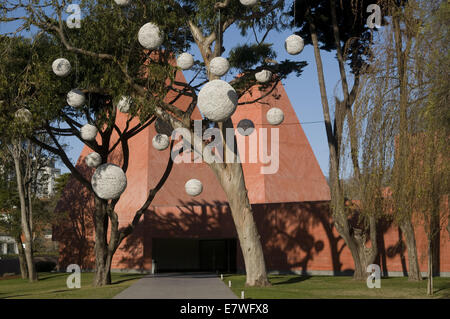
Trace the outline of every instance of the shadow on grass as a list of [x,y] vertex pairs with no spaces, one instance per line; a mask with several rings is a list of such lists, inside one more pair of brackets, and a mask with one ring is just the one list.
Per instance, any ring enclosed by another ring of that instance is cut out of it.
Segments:
[[113,282],[112,281],[112,285],[117,285],[125,282],[134,280],[144,278],[144,276],[136,276],[130,275],[129,277],[120,279]]
[[44,275],[39,277],[38,281],[45,281],[45,280],[54,278],[63,276],[70,275],[70,273],[54,273],[56,274],[52,274]]
[[[303,275],[301,276],[293,277],[281,282],[272,283],[273,286],[280,285],[292,284],[304,281],[309,279],[313,276],[307,275]],[[275,279],[277,278],[272,278]]]

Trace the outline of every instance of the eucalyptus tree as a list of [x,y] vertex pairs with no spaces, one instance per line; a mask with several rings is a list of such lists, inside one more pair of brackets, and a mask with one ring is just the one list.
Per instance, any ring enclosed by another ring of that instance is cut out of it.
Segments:
[[[352,223],[353,219],[349,218],[352,214],[345,205],[345,193],[342,176],[345,166],[342,159],[345,155],[343,151],[344,130],[347,126],[350,142],[351,171],[357,184],[361,181],[361,155],[358,148],[360,136],[357,135],[357,124],[354,118],[354,105],[360,86],[360,80],[366,69],[371,57],[370,47],[373,39],[373,32],[366,23],[367,18],[366,9],[374,1],[296,0],[293,8],[295,19],[294,23],[300,29],[296,32],[305,39],[305,44],[313,44],[322,104],[325,128],[327,136],[330,160],[330,168],[329,172],[330,180],[332,216],[336,229],[344,240],[352,255],[355,267],[354,278],[362,280],[367,278],[366,272],[367,266],[375,261],[378,253],[376,236],[377,230],[377,217],[379,213],[374,213],[374,209],[364,209],[364,202],[356,223]],[[329,98],[325,84],[326,73],[324,69],[320,50],[336,52],[336,56],[340,77],[341,94],[335,98],[334,111],[329,107]],[[371,247],[366,246],[367,240],[371,240]]]
[[[229,60],[240,75],[230,82],[237,97],[244,96],[256,83],[255,74],[263,70],[269,70],[274,75],[261,89],[265,91],[261,99],[272,94],[277,84],[294,70],[299,75],[305,63],[286,61],[279,63],[275,62],[276,54],[265,41],[269,31],[281,29],[280,18],[283,14],[284,1],[261,1],[251,7],[244,6],[238,1],[178,1],[174,0],[143,2],[137,1],[117,1],[121,6],[110,0],[84,0],[80,5],[82,16],[80,23],[81,28],[68,28],[64,19],[65,1],[50,1],[37,4],[33,1],[8,1],[4,6],[6,14],[4,21],[23,21],[23,28],[33,26],[48,37],[60,50],[59,54],[54,52],[40,58],[39,66],[34,68],[36,76],[47,86],[51,96],[47,104],[45,124],[41,127],[51,138],[54,145],[47,145],[35,137],[30,137],[33,142],[58,155],[71,172],[95,197],[95,239],[96,269],[95,285],[110,284],[110,270],[112,257],[123,239],[131,233],[170,173],[173,163],[170,157],[167,168],[156,187],[150,191],[147,199],[129,226],[119,229],[117,213],[113,210],[119,199],[107,200],[97,197],[89,181],[73,166],[58,140],[60,136],[76,136],[101,156],[102,163],[107,163],[112,152],[119,146],[123,155],[122,170],[126,172],[129,159],[128,141],[158,119],[176,129],[182,129],[194,133],[194,123],[192,115],[197,104],[200,89],[207,83],[220,77],[209,70],[213,59],[221,56],[227,48],[223,36],[233,25],[244,34],[251,30],[264,34],[254,45],[247,45],[230,50]],[[260,239],[247,193],[242,167],[239,161],[212,162],[208,164],[217,177],[227,196],[243,253],[247,276],[247,284],[253,286],[264,286],[269,284]],[[195,75],[190,83],[183,83],[175,79],[180,69],[174,62],[174,54],[188,50],[193,43],[200,51],[202,61],[197,61],[193,67]],[[76,66],[75,74],[65,78],[56,78],[48,69],[57,56],[66,58]],[[123,96],[130,96],[133,100],[125,130],[120,130],[116,123],[117,102]],[[157,47],[148,46],[145,50],[138,39],[139,29],[146,25],[163,37]],[[77,108],[66,106],[64,98],[69,89],[77,87],[87,96],[87,105]],[[81,118],[95,126],[100,134],[101,144],[98,140],[86,141],[81,138],[79,130],[82,126]],[[193,151],[202,154],[207,143],[193,133],[194,139],[188,145]],[[221,138],[224,142],[227,128],[233,128],[233,122],[228,118],[215,124],[221,132]],[[182,96],[191,100],[186,109],[176,108],[176,103]],[[237,157],[237,150],[225,141],[225,152],[233,158]],[[119,137],[116,143],[111,143],[111,135],[114,131]],[[106,235],[109,221],[111,225],[109,242]],[[140,123],[130,128],[132,120],[138,118]],[[246,101],[239,104],[248,104],[254,101]],[[63,121],[67,127],[58,126]],[[204,125],[203,130],[208,129],[209,125]],[[45,99],[46,93],[39,100]]]

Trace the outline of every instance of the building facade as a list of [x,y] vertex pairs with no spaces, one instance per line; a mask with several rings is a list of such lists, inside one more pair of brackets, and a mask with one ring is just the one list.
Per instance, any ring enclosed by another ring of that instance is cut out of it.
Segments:
[[[242,119],[250,119],[256,128],[253,133],[245,137],[236,135],[250,201],[263,247],[267,269],[272,272],[333,275],[353,272],[353,262],[350,252],[333,226],[329,207],[330,193],[328,185],[283,86],[279,84],[274,92],[281,97],[277,99],[271,95],[251,104],[239,106],[232,118],[235,128]],[[113,259],[112,270],[145,272],[158,271],[178,271],[189,270],[241,272],[245,267],[235,229],[226,197],[210,168],[204,163],[194,161],[190,163],[180,163],[175,165],[166,183],[158,193],[136,229],[120,246]],[[72,263],[78,263],[85,270],[94,268],[94,233],[92,220],[93,198],[80,183],[71,178],[55,211],[68,213],[67,222],[54,226],[54,239],[60,242],[60,268]],[[155,186],[165,169],[169,154],[168,150],[161,152],[153,149],[151,141],[156,132],[155,127],[151,126],[132,139],[130,146],[130,160],[127,172],[128,185],[116,207],[120,226],[127,226],[146,199],[149,190]],[[379,241],[380,253],[378,261],[385,275],[402,275],[407,272],[405,260],[407,254],[402,237],[395,225],[387,223],[380,228]],[[439,268],[442,275],[450,274],[449,236],[442,231],[440,242]],[[285,116],[284,123],[275,127],[267,122],[266,113],[272,106],[282,109]],[[197,197],[189,197],[184,190],[185,182],[193,178],[200,180],[203,184],[203,192]],[[423,232],[418,228],[416,232],[421,270],[426,271],[426,250]],[[93,173],[84,163],[84,158],[92,151],[85,146],[77,163],[77,167],[89,180]],[[261,96],[262,92],[255,88],[239,101],[252,101]],[[126,125],[126,115],[118,114],[117,125],[122,128]],[[111,156],[110,162],[120,164],[122,159],[119,151]],[[180,99],[178,106],[182,109],[188,105],[188,101]],[[197,110],[194,118],[202,119]],[[180,81],[185,79],[179,74]]]

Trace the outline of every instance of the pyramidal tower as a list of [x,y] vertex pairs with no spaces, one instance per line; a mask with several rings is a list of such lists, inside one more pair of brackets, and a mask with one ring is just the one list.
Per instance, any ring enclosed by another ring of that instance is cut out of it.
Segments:
[[[274,215],[281,214],[289,217],[286,223],[292,226],[305,211],[304,203],[309,203],[311,212],[330,199],[329,188],[305,134],[282,84],[278,83],[272,94],[267,95],[256,86],[243,96],[232,118],[235,129],[242,120],[252,120],[255,129],[248,137],[236,132],[237,142],[250,202],[254,207],[254,213],[264,248],[269,269],[292,270],[292,265],[283,258],[270,257],[274,244],[287,255],[300,256],[295,247],[287,249],[284,240],[276,244],[273,238],[277,237],[276,229],[270,226]],[[156,265],[158,270],[201,270],[222,269],[231,271],[244,268],[237,238],[225,195],[213,172],[206,163],[175,163],[165,184],[155,197],[139,226],[119,248],[113,260],[113,269],[129,269],[149,271]],[[129,164],[127,172],[127,187],[116,207],[120,226],[127,226],[132,220],[136,211],[143,205],[149,192],[158,182],[165,170],[169,157],[169,150],[159,151],[152,147],[152,138],[158,133],[152,124],[129,141]],[[55,237],[60,243],[60,264],[80,263],[86,268],[93,268],[93,230],[89,212],[93,207],[93,199],[75,180],[71,178],[56,209],[61,212],[70,210],[70,223],[58,225],[54,231]],[[194,177],[203,183],[203,191],[199,196],[191,197],[185,192],[185,183]],[[282,109],[285,120],[278,126],[269,125],[266,115],[271,107]],[[85,146],[76,165],[89,179],[94,171],[85,166],[84,159],[92,150]],[[127,121],[127,114],[117,113],[117,126],[124,128]],[[177,108],[186,109],[190,101],[180,98],[176,103]],[[120,164],[121,160],[120,151],[111,155],[110,162]],[[76,231],[66,225],[73,224],[85,229]],[[201,116],[196,108],[193,119],[201,120]],[[186,81],[180,71],[177,76],[177,81]]]

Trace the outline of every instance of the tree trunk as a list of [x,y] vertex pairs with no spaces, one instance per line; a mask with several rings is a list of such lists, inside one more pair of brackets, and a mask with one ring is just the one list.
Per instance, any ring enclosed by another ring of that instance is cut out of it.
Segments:
[[263,252],[259,234],[254,220],[252,208],[249,201],[242,168],[241,163],[228,163],[226,169],[216,164],[212,164],[211,166],[223,188],[227,196],[230,206],[232,215],[237,232],[244,260],[246,272],[246,286],[269,286]]
[[307,14],[308,21],[310,26],[310,32],[313,44],[319,85],[320,91],[328,143],[330,155],[330,168],[329,172],[330,178],[331,207],[335,228],[343,239],[350,250],[354,261],[355,269],[354,278],[359,280],[362,276],[362,265],[356,244],[352,239],[350,235],[348,221],[345,211],[344,199],[339,182],[339,149],[338,140],[340,139],[335,137],[338,132],[333,132],[324,76],[323,65],[321,57],[317,34],[315,24],[311,17]]
[[29,276],[28,277],[30,282],[34,282],[38,281],[38,276],[34,262],[33,249],[32,240],[26,240],[25,247],[25,253],[27,265],[28,272]]
[[422,278],[419,265],[418,258],[416,243],[414,229],[412,223],[410,219],[408,219],[400,224],[400,227],[405,237],[407,247],[409,267],[408,272],[408,279],[412,281],[418,281],[422,280]]
[[22,231],[25,237],[25,257],[27,265],[28,273],[28,277],[30,282],[34,282],[38,280],[38,276],[36,270],[33,257],[33,240],[29,222],[29,212],[26,205],[25,192],[23,182],[22,174],[20,166],[20,151],[18,151],[18,146],[14,146],[15,150],[13,156],[15,167],[16,177],[20,203],[21,215],[21,223]]
[[111,273],[110,269],[111,263],[111,258],[108,254],[107,232],[108,230],[108,216],[106,210],[106,204],[101,200],[95,197],[95,205],[94,220],[95,228],[95,245],[94,249],[95,253],[95,260],[96,266],[93,285],[96,286],[102,286],[111,284]]
[[22,279],[27,279],[28,277],[28,273],[26,260],[25,253],[22,241],[20,237],[20,235],[19,234],[15,240],[15,241],[18,247],[19,256],[19,260],[21,275]]
[[[353,234],[351,235],[349,231],[349,226],[339,229],[338,230],[346,243],[352,255],[354,263],[354,271],[353,280],[366,280],[368,276],[367,269],[369,265],[374,263],[378,253],[378,249],[374,232],[376,232],[376,227],[375,225],[376,221],[374,217],[369,217],[370,226],[368,231],[371,238],[371,247],[366,247],[366,235],[364,230],[353,228],[352,230]],[[349,223],[346,219],[345,222]]]

